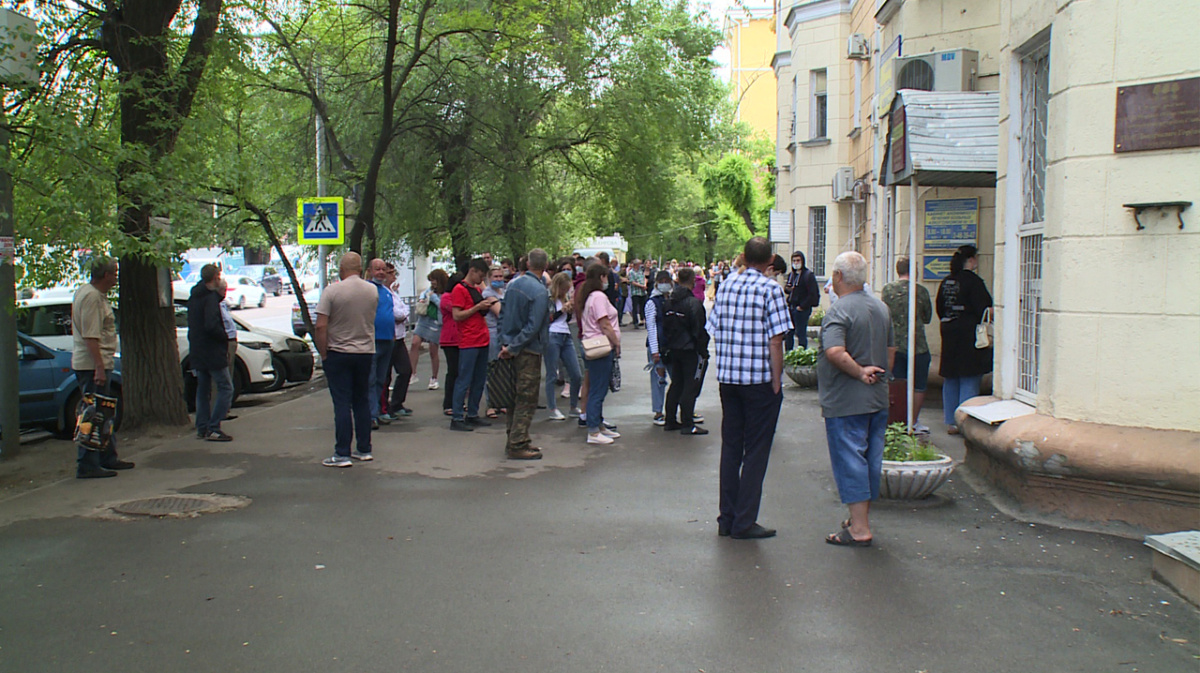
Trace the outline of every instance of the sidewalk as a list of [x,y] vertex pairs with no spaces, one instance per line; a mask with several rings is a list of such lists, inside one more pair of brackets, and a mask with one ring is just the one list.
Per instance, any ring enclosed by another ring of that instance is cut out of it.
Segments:
[[[502,424],[470,434],[452,433],[440,411],[441,394],[414,385],[409,404],[417,414],[374,433],[375,462],[338,470],[319,466],[332,446],[332,409],[325,391],[245,414],[227,427],[237,440],[225,446],[182,437],[133,456],[139,468],[105,481],[65,481],[0,503],[0,671],[617,671],[622,672],[883,671],[1196,671],[1198,612],[1149,579],[1150,554],[1138,541],[1017,522],[995,510],[956,475],[933,504],[880,504],[875,511],[876,543],[869,549],[840,549],[821,542],[845,515],[834,490],[815,393],[789,387],[766,484],[761,521],[779,529],[779,538],[757,542],[717,538],[715,522],[720,413],[715,380],[708,381],[700,406],[714,434],[698,438],[669,435],[649,423],[648,384],[635,348],[644,332],[625,332],[624,387],[605,408],[624,436],[614,446],[589,447],[574,419],[554,424],[539,410],[533,436],[547,457],[534,463],[504,460]],[[191,518],[115,520],[105,504],[178,492],[231,494],[250,499],[245,508]]]

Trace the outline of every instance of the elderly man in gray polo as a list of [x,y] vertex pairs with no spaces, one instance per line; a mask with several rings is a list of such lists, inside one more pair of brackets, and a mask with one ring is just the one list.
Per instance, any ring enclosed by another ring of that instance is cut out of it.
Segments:
[[865,547],[871,545],[872,535],[869,523],[870,504],[879,494],[888,405],[887,372],[891,370],[896,349],[889,311],[883,302],[864,291],[868,270],[867,262],[861,254],[851,251],[840,254],[834,261],[832,284],[838,299],[826,314],[822,324],[818,362],[819,397],[825,422],[832,469],[842,502],[848,506],[850,516],[839,531],[826,537],[828,544]]

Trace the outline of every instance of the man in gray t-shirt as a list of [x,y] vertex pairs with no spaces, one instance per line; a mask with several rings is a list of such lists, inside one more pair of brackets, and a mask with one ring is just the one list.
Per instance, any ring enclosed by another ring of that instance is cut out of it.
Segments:
[[821,331],[821,351],[818,358],[819,397],[826,426],[832,468],[842,502],[848,505],[850,516],[840,531],[826,537],[827,543],[846,546],[869,546],[872,539],[868,516],[871,501],[878,498],[888,406],[886,374],[891,368],[896,349],[890,314],[882,302],[863,291],[867,273],[867,262],[859,253],[850,251],[836,257],[832,277],[833,287],[839,298],[825,315]]

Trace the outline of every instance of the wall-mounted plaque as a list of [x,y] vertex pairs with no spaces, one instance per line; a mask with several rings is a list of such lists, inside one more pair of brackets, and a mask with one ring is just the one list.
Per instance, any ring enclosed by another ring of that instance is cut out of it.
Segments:
[[1114,150],[1119,153],[1124,152],[1191,147],[1200,147],[1200,77],[1123,87],[1117,89]]

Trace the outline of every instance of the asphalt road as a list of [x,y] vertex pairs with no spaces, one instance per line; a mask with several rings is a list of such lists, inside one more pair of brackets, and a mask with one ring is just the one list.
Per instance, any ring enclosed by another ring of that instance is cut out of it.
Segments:
[[[318,466],[332,442],[331,403],[324,391],[252,410],[227,428],[238,440],[224,446],[171,437],[133,456],[139,467],[113,480],[63,482],[0,502],[0,671],[321,671],[569,671],[778,672],[1197,671],[1200,615],[1150,578],[1148,551],[1138,541],[1017,521],[999,512],[956,475],[933,504],[880,504],[875,511],[876,545],[868,549],[835,548],[821,541],[845,514],[835,496],[815,393],[789,388],[766,486],[761,521],[781,531],[772,541],[737,541],[715,535],[718,434],[696,439],[666,434],[648,423],[645,380],[632,357],[626,362],[625,389],[611,398],[607,413],[626,435],[611,447],[588,447],[575,423],[535,422],[535,439],[546,451],[545,461],[519,464],[502,459],[503,428],[493,427],[469,435],[447,431],[439,393],[414,390],[409,403],[418,414],[374,434],[376,461],[340,471]],[[222,493],[249,498],[248,507],[191,518],[114,520],[108,506],[122,500],[174,493]],[[700,406],[713,430],[720,423],[716,385],[709,382]],[[961,458],[962,445],[944,447]]]

